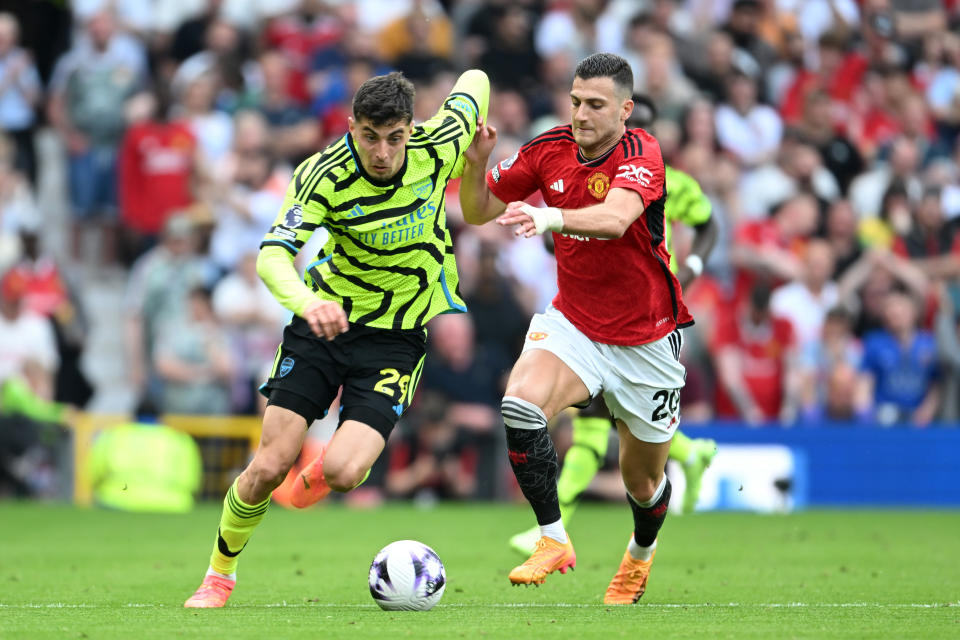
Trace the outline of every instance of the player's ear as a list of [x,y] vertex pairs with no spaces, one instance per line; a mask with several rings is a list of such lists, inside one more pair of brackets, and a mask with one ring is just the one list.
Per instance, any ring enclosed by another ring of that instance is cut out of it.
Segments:
[[630,117],[633,112],[634,106],[634,101],[629,96],[624,102],[622,106],[621,115],[621,121],[626,122]]
[[352,116],[348,116],[347,121],[348,119],[348,130],[352,137],[354,137],[356,122]]

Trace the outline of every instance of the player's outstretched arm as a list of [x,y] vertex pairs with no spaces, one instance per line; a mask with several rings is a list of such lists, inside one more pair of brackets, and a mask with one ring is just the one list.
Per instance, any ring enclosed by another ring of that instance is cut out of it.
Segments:
[[679,266],[676,274],[683,290],[698,277],[702,272],[704,264],[712,251],[718,236],[718,228],[714,219],[711,217],[701,224],[694,226],[695,235],[689,254],[684,263]]
[[561,209],[550,207],[534,207],[526,203],[517,201],[509,203],[504,214],[497,219],[498,224],[505,226],[517,225],[516,236],[532,237],[549,231],[562,232],[567,234],[609,239],[622,237],[628,228],[644,211],[643,201],[638,193],[630,189],[612,188],[603,203],[580,209]]
[[485,123],[484,118],[479,118],[477,126],[477,130],[471,143],[464,153],[465,163],[459,194],[464,220],[470,224],[480,225],[494,219],[505,211],[506,205],[491,192],[486,182],[486,168],[490,154],[497,143],[497,133],[495,128]]

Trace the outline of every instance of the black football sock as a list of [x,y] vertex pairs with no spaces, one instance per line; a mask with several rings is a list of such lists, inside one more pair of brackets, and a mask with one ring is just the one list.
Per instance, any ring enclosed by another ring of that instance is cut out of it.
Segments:
[[519,486],[535,513],[539,525],[548,525],[560,520],[560,510],[557,492],[557,479],[559,471],[558,457],[551,438],[546,429],[547,420],[541,409],[532,403],[513,396],[504,396],[501,406],[505,425],[509,459]]
[[640,547],[649,547],[654,544],[658,533],[665,519],[672,490],[670,481],[664,473],[663,479],[654,495],[648,501],[640,503],[627,491],[628,501],[632,509],[634,521],[634,542]]

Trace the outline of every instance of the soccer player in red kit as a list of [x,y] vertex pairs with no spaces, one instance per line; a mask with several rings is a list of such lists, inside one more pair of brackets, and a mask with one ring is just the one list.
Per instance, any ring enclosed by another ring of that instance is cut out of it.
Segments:
[[[570,93],[572,124],[551,129],[522,146],[518,153],[486,172],[486,163],[497,139],[493,127],[481,126],[468,152],[459,196],[466,221],[479,225],[496,218],[501,225],[517,225],[516,234],[530,237],[550,231],[554,233],[559,292],[546,311],[533,317],[523,349],[511,372],[502,404],[509,458],[520,487],[533,508],[542,533],[532,557],[509,573],[512,584],[541,584],[549,573],[574,567],[577,557],[561,521],[557,492],[558,456],[546,428],[547,421],[568,406],[584,404],[600,392],[618,425],[621,469],[635,525],[619,568],[606,591],[605,604],[635,603],[645,590],[659,531],[665,517],[672,489],[664,471],[671,439],[679,423],[679,391],[684,385],[685,370],[678,360],[681,342],[679,329],[694,322],[682,301],[680,285],[669,269],[670,256],[664,244],[665,168],[657,140],[642,129],[626,130],[625,123],[632,111],[632,71],[628,63],[617,55],[598,53],[579,62]],[[539,189],[548,207],[537,208],[521,201]]]

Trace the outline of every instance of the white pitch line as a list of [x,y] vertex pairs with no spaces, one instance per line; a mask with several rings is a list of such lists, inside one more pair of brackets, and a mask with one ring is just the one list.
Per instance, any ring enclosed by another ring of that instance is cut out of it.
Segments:
[[[862,602],[840,603],[806,603],[800,602],[780,603],[653,603],[636,605],[638,609],[732,608],[756,609],[761,608],[916,608],[922,609],[948,607],[960,607],[960,601],[945,603],[880,603]],[[125,608],[180,608],[158,603],[129,603],[113,606],[107,604],[59,603],[44,603],[0,604],[0,609],[104,609]],[[607,607],[612,605],[579,603],[452,603],[437,605],[437,609],[449,608],[478,609],[501,608],[594,608]],[[336,603],[281,603],[247,604],[241,603],[229,605],[229,608],[334,608],[357,609],[378,609],[376,604]]]

